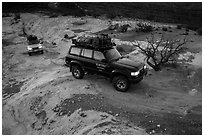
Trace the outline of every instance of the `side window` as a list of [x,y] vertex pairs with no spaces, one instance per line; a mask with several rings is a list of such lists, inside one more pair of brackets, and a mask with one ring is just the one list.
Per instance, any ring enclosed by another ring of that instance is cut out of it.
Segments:
[[70,54],[79,55],[80,55],[81,49],[77,47],[72,47],[70,53]]
[[101,61],[101,60],[105,59],[104,55],[102,55],[104,54],[98,51],[94,51],[94,59]]
[[90,58],[92,58],[92,54],[93,50],[87,49],[83,49],[82,52],[82,56]]

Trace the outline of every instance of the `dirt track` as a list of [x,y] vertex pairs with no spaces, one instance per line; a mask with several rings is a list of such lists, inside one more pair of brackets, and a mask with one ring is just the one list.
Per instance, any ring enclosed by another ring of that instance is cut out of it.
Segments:
[[[64,58],[72,41],[63,39],[64,34],[73,35],[75,30],[87,30],[74,34],[78,35],[86,33],[102,31],[108,27],[108,21],[86,17],[82,19],[78,18],[68,17],[49,18],[41,15],[26,14],[22,14],[22,19],[19,23],[12,24],[12,17],[3,18],[3,47],[2,51],[3,59],[3,107],[2,120],[3,134],[201,134],[202,121],[201,119],[202,113],[201,109],[202,105],[201,65],[195,66],[185,63],[174,68],[170,67],[165,68],[160,72],[155,72],[150,69],[146,78],[140,83],[132,86],[128,92],[124,93],[118,92],[114,90],[108,79],[100,76],[92,75],[87,75],[84,79],[80,80],[74,79],[66,66],[64,66]],[[25,39],[22,35],[22,21],[27,22],[27,30],[29,34],[34,34],[48,42],[44,44],[45,52],[43,55],[28,56],[26,50],[27,44]],[[191,48],[192,52],[201,50],[201,40],[199,36],[195,36],[191,31],[194,41],[195,48]],[[128,41],[128,32],[124,34],[118,34],[118,39],[124,40]],[[79,21],[82,25],[73,25],[74,21]],[[143,36],[138,39],[141,40]]]

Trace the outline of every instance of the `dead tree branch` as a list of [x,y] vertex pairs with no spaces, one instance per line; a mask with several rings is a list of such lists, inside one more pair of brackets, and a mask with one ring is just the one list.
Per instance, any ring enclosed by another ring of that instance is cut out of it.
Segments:
[[164,40],[164,36],[163,34],[159,40],[155,40],[154,34],[152,34],[151,38],[147,38],[147,42],[148,44],[144,47],[142,47],[140,43],[135,44],[135,46],[139,48],[141,53],[144,53],[142,54],[146,55],[146,62],[156,71],[161,70],[161,67],[165,64],[176,59],[176,57],[175,56],[185,50],[185,48],[183,47],[186,43],[187,41],[185,37],[182,43],[180,40]]

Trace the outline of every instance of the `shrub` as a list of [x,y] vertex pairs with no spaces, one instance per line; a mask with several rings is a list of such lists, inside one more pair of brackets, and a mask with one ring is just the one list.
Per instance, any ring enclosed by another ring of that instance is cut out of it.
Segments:
[[12,40],[10,39],[2,39],[2,46],[8,46],[13,44]]
[[189,32],[189,28],[184,29],[187,31],[185,32]]
[[180,35],[188,35],[190,33],[187,32],[185,32]]
[[182,29],[182,25],[177,25],[177,29]]
[[120,53],[125,52],[124,48],[121,46],[116,46],[116,48]]
[[163,31],[167,31],[168,30],[167,27],[163,27],[162,29]]
[[17,12],[14,16],[14,20],[16,21],[20,19],[20,14],[18,13]]
[[64,38],[68,39],[69,37],[67,33],[66,35],[65,33]]
[[128,24],[124,24],[126,25],[123,25],[120,27],[118,29],[119,32],[126,32],[129,26],[130,28],[130,25]]
[[149,24],[145,23],[141,23],[141,22],[137,24],[138,28],[136,28],[136,32],[149,32],[153,31],[153,27]]

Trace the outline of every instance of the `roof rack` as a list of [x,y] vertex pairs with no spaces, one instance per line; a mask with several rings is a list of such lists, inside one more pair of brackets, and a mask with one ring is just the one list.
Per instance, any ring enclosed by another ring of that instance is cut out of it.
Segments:
[[79,37],[76,39],[72,39],[72,43],[76,45],[77,46],[89,48],[93,48],[99,50],[104,50],[112,48],[114,48],[112,47],[117,45],[115,43],[111,41],[111,38],[107,35],[109,34],[99,34],[97,35],[87,36],[83,36]]

